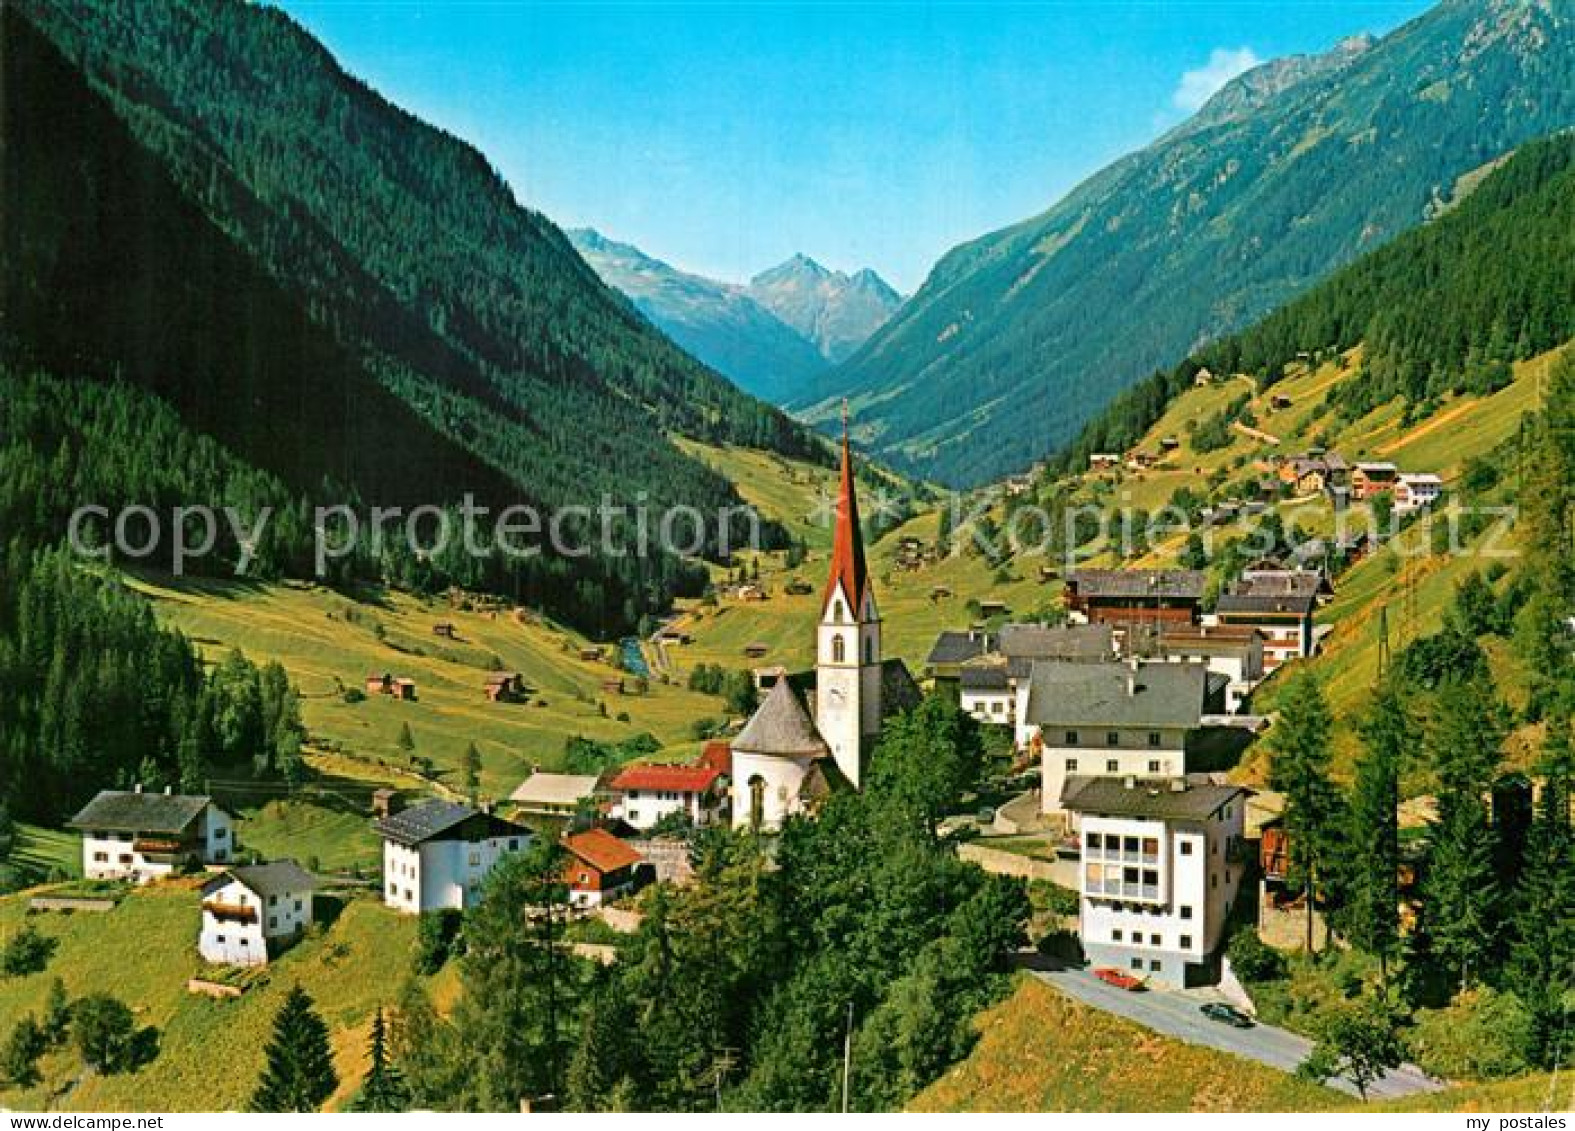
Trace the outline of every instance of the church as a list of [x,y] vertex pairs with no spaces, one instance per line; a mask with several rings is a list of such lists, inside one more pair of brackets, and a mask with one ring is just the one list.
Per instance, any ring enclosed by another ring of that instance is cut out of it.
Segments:
[[847,429],[845,420],[830,572],[821,600],[813,671],[778,678],[732,744],[732,810],[734,827],[768,831],[778,829],[787,817],[810,810],[833,789],[861,789],[867,761],[885,717],[916,705],[920,690],[902,660],[881,657],[881,621],[869,575],[860,525]]

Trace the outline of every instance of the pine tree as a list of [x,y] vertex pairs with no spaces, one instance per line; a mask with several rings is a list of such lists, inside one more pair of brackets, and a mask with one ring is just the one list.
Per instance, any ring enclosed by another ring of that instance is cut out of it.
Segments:
[[359,1094],[351,1107],[359,1112],[400,1112],[408,1109],[410,1102],[409,1092],[399,1068],[390,1061],[383,1008],[379,1006],[375,1012],[369,1042],[369,1066]]
[[1316,676],[1303,672],[1288,683],[1280,700],[1280,715],[1271,734],[1270,785],[1285,797],[1284,821],[1288,842],[1291,883],[1300,882],[1306,902],[1306,950],[1314,950],[1314,905],[1325,881],[1326,862],[1334,857],[1330,850],[1343,828],[1341,796],[1329,777],[1331,718],[1329,709]]
[[309,995],[297,985],[290,990],[275,1018],[272,1037],[266,1051],[267,1063],[263,1076],[250,1104],[251,1110],[257,1112],[311,1112],[319,1110],[337,1086],[338,1079],[333,1067],[327,1027],[316,1011]]
[[1399,850],[1397,813],[1400,769],[1405,753],[1414,748],[1417,734],[1401,688],[1392,679],[1380,687],[1360,729],[1366,749],[1356,768],[1348,821],[1348,872],[1343,886],[1345,903],[1338,918],[1343,934],[1357,947],[1378,957],[1386,989],[1389,963],[1396,953],[1399,941]]
[[478,798],[480,781],[479,774],[482,763],[479,751],[472,741],[467,746],[462,758],[463,782],[468,799],[474,804]]
[[71,1021],[71,1004],[62,978],[56,977],[51,983],[43,1012],[42,1029],[51,1046],[58,1046],[64,1043],[69,1033]]

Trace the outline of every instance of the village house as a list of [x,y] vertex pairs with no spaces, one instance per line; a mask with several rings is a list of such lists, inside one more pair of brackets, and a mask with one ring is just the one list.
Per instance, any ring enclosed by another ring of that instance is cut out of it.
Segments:
[[659,765],[632,765],[622,768],[607,787],[613,799],[608,816],[623,821],[637,830],[648,831],[670,815],[681,814],[694,826],[709,825],[725,819],[727,794],[726,784],[719,770],[705,766]]
[[962,664],[994,651],[994,635],[985,631],[969,629],[961,631],[945,630],[939,633],[926,659],[924,673],[926,678],[937,683],[948,682],[955,684],[959,680]]
[[484,693],[489,702],[517,703],[526,697],[528,693],[525,681],[522,675],[516,672],[499,672],[489,676],[484,686]]
[[1015,739],[1018,749],[1039,755],[1041,763],[1041,811],[1046,814],[1063,814],[1063,790],[1069,779],[1088,776],[1173,778],[1184,775],[1187,741],[1210,708],[1210,675],[1201,663],[1152,662],[1134,659],[1118,663],[1036,662],[1019,693]]
[[1408,514],[1429,508],[1441,497],[1444,483],[1439,475],[1428,473],[1403,474],[1397,476],[1393,493],[1394,509],[1397,514]]
[[1351,472],[1350,483],[1352,497],[1357,500],[1366,500],[1393,490],[1399,471],[1393,463],[1385,462],[1357,462]]
[[600,781],[599,775],[553,773],[536,770],[510,794],[509,800],[517,813],[536,816],[557,817],[572,816],[584,806],[594,800]]
[[533,835],[528,829],[489,813],[445,800],[430,800],[374,822],[374,829],[383,840],[383,890],[385,903],[399,912],[418,913],[449,908],[461,910],[476,905],[486,876],[505,854],[527,848]]
[[143,883],[188,867],[229,862],[235,858],[235,817],[206,796],[183,795],[170,792],[144,792],[139,784],[133,791],[100,791],[67,825],[82,832],[82,874],[89,879],[127,879]]
[[1326,579],[1320,570],[1265,570],[1246,572],[1232,590],[1219,596],[1210,624],[1256,628],[1264,636],[1264,667],[1266,674],[1287,661],[1312,655],[1314,647],[1314,613]]
[[1180,625],[1161,622],[1142,631],[1134,631],[1126,641],[1126,654],[1164,662],[1202,664],[1209,672],[1225,679],[1224,706],[1226,713],[1239,713],[1254,689],[1265,675],[1264,656],[1265,638],[1260,630],[1250,625]]
[[564,868],[564,880],[569,889],[569,902],[577,909],[589,909],[614,901],[633,890],[637,879],[636,870],[643,860],[639,852],[604,829],[594,828],[564,837],[562,844],[568,855]]
[[1243,834],[1247,791],[1235,785],[1216,784],[1200,774],[1165,778],[1140,777],[1076,779],[1068,783],[1064,805],[1076,818],[1080,843],[1079,933],[1084,953],[1095,967],[1113,967],[1153,983],[1177,988],[1218,982],[1218,957],[1230,911],[1245,871]]
[[1324,493],[1332,487],[1344,487],[1350,471],[1344,459],[1336,454],[1309,454],[1285,460],[1279,464],[1277,471],[1280,481],[1293,487],[1298,494],[1305,495]]
[[313,921],[313,894],[319,883],[291,858],[267,864],[233,867],[208,881],[202,888],[201,925],[198,948],[203,960],[214,964],[248,966],[263,965],[310,927]]
[[[1048,660],[1092,663],[1115,660],[1114,633],[1108,624],[1062,625],[1006,624],[995,635],[973,634],[988,645],[987,649],[958,666],[958,705],[980,721],[1015,726],[1018,689],[1028,679],[1034,662]],[[935,655],[942,643],[939,639],[931,654]]]
[[1192,570],[1147,570],[1085,569],[1072,571],[1066,579],[1068,615],[1074,622],[1119,625],[1131,623],[1164,620],[1192,623],[1197,621],[1206,582],[1204,572]]
[[1090,469],[1101,470],[1116,468],[1120,465],[1121,458],[1118,454],[1110,453],[1094,453],[1089,456]]
[[386,695],[397,699],[412,701],[416,699],[417,686],[414,680],[403,677],[396,677],[387,672],[380,674],[368,674],[365,683],[365,690],[368,695]]

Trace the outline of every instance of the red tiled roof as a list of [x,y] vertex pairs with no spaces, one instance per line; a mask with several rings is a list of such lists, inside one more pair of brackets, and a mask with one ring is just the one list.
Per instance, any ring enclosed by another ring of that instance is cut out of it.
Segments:
[[643,859],[637,851],[603,829],[594,828],[583,832],[566,837],[563,842],[565,848],[573,855],[603,874],[638,865]]
[[823,598],[823,607],[831,600],[840,582],[850,606],[850,611],[855,619],[859,617],[868,580],[845,416],[840,484],[830,573]]
[[729,743],[724,740],[708,741],[696,765],[714,769],[723,774],[731,775],[732,761],[732,751]]
[[622,769],[612,782],[610,788],[616,791],[643,789],[701,792],[709,788],[721,774],[718,769],[703,766],[661,765],[631,765]]

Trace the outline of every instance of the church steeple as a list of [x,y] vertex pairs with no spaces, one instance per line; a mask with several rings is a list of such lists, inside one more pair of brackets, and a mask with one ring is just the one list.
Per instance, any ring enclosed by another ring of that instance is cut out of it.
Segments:
[[834,537],[830,572],[823,600],[823,615],[836,596],[839,585],[852,610],[862,610],[868,586],[868,576],[858,510],[849,439],[847,403],[844,399],[842,411],[843,427],[840,486],[836,508]]
[[860,528],[848,430],[847,406],[844,402],[841,475],[830,569],[817,632],[815,723],[845,777],[857,787],[861,784],[865,746],[879,733],[883,699],[880,620],[870,582]]

